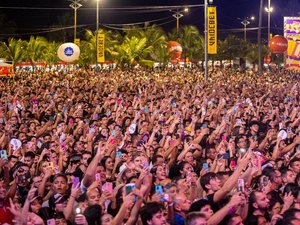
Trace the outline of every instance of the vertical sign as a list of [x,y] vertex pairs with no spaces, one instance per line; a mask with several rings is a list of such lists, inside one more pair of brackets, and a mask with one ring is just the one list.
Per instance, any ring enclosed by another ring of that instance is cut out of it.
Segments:
[[284,35],[285,37],[288,41],[288,48],[286,53],[285,54],[285,66],[287,69],[296,70],[300,71],[300,17],[284,17]]
[[75,44],[78,46],[80,46],[80,39],[76,38],[74,41],[74,45]]
[[97,62],[101,63],[105,62],[104,52],[105,48],[105,35],[103,34],[98,34],[97,37]]
[[217,16],[216,7],[214,6],[209,6],[208,9],[208,19],[207,23],[208,27],[208,54],[217,54]]

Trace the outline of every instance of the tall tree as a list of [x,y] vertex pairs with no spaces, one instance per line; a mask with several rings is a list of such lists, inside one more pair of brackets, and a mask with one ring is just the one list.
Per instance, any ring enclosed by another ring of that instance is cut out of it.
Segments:
[[224,58],[224,59],[231,60],[236,59],[234,58],[239,57],[241,58],[246,56],[247,50],[247,46],[243,40],[233,35],[228,35],[224,41],[219,42],[220,45],[219,52]]
[[147,38],[145,37],[140,39],[135,36],[134,36],[130,38],[129,37],[125,37],[123,44],[117,47],[114,56],[116,60],[121,66],[126,63],[133,66],[139,64],[143,66],[149,66],[149,67],[153,66],[154,61],[149,58],[149,55],[153,53],[153,46],[148,46],[147,43]]
[[[250,60],[248,61],[254,65],[254,68],[257,64],[258,66],[259,61],[258,52],[257,54],[258,45],[256,44],[248,44],[247,55],[246,55],[248,60]],[[262,48],[262,56],[268,55],[267,54],[268,50],[267,46],[263,45]]]
[[[79,62],[82,65],[87,66],[87,64],[94,64],[96,61],[96,55],[97,51],[96,46],[96,32],[94,32],[90,30],[86,30],[85,37],[86,40],[81,42],[81,44],[80,48],[81,52]],[[123,39],[120,33],[119,32],[103,30],[104,29],[99,29],[98,33],[104,33],[105,35],[105,59],[108,60],[113,60],[113,55],[115,51],[116,46],[121,45],[122,43],[122,39]]]
[[182,57],[184,58],[188,57],[191,59],[200,59],[204,58],[204,38],[200,33],[198,29],[194,26],[187,25],[181,27],[178,34],[178,41],[182,46],[183,50]]
[[9,38],[8,43],[2,42],[0,42],[0,57],[2,57],[9,61],[13,61],[13,64],[15,68],[16,63],[20,62],[22,60],[23,52],[24,49],[26,45],[26,43],[20,39]]
[[42,37],[36,37],[31,36],[29,41],[26,44],[26,46],[24,50],[25,60],[27,60],[30,62],[31,62],[33,69],[35,69],[35,64],[43,59],[43,54],[44,54],[46,49],[47,43],[46,39]]
[[150,25],[146,23],[144,27],[138,27],[130,26],[123,28],[125,29],[126,37],[130,39],[134,37],[141,39],[146,38],[146,46],[149,47],[151,46],[153,48],[153,52],[149,55],[145,57],[149,59],[150,60],[154,60],[159,61],[161,62],[166,60],[165,53],[167,49],[167,38],[166,34],[162,28],[156,25],[148,26]]
[[54,41],[47,44],[42,56],[42,60],[47,64],[45,65],[50,67],[54,64],[59,62],[59,59],[57,55],[57,51],[60,45],[60,43],[54,42]]

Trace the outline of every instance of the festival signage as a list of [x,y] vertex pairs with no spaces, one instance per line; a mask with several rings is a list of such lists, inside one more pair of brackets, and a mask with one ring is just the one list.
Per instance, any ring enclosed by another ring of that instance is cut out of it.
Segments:
[[97,62],[101,63],[105,62],[105,35],[103,34],[98,34],[97,37]]
[[212,6],[208,7],[208,20],[207,24],[208,28],[208,54],[217,54],[217,13],[216,8],[215,6]]
[[285,55],[285,65],[287,69],[296,70],[300,70],[300,17],[284,17],[284,35],[285,37],[288,41],[288,47],[287,51]]

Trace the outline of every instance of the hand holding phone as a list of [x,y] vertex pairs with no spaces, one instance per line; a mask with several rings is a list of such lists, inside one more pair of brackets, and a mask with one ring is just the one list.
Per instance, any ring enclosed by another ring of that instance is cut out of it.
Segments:
[[160,200],[163,200],[163,196],[164,198],[163,193],[163,189],[161,185],[155,185],[155,190],[156,194],[160,197]]
[[222,154],[218,154],[217,157],[218,159],[222,158],[225,159],[229,159],[230,157],[228,153],[224,153]]
[[72,125],[74,123],[73,118],[70,118],[69,121],[70,124]]
[[0,150],[0,155],[1,159],[6,160],[8,159],[6,150]]
[[112,193],[113,193],[113,183],[111,182],[106,182],[104,186],[104,189],[109,192]]
[[231,159],[230,165],[230,169],[233,169],[234,170],[236,166],[236,161],[232,160]]
[[53,172],[54,170],[54,166],[53,162],[49,162],[49,167]]
[[117,152],[116,150],[116,157],[121,159],[119,160],[122,160],[122,153],[119,149]]
[[80,182],[79,177],[74,177],[72,180],[73,186],[72,184],[73,189],[76,188],[79,183]]
[[133,183],[128,183],[130,184],[126,184],[125,187],[125,194],[128,195],[132,192],[135,187],[135,184]]
[[263,185],[266,186],[267,186],[269,182],[269,178],[266,176],[264,176],[263,179]]
[[237,183],[238,181],[238,192],[244,192],[245,191],[244,184],[244,179],[238,179]]
[[204,170],[208,170],[209,168],[209,167],[208,163],[203,163],[203,168]]
[[55,219],[48,219],[47,221],[47,225],[56,225]]

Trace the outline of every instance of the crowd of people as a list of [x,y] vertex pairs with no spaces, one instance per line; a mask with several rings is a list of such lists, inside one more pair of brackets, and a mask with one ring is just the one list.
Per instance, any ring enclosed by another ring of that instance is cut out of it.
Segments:
[[205,82],[202,68],[175,68],[171,69],[121,69],[94,71],[81,69],[74,71],[19,71],[14,78],[0,80],[0,224],[61,225],[69,224],[96,225],[241,225],[300,225],[300,120],[299,73],[282,70],[266,71],[262,74],[232,69],[216,69],[209,71],[209,80]]

